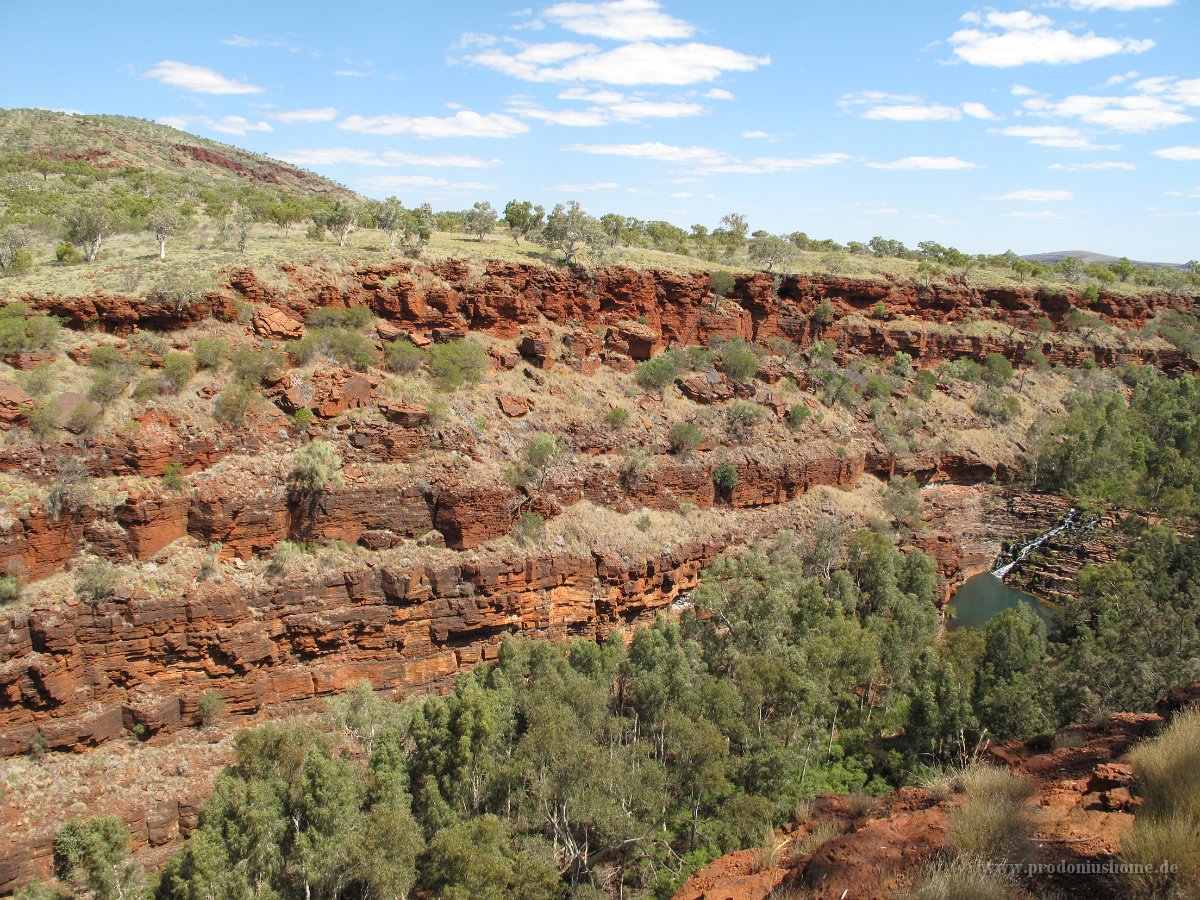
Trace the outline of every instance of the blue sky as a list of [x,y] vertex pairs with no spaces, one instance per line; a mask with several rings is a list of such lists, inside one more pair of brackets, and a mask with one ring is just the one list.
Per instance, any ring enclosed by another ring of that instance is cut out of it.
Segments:
[[1054,0],[986,6],[963,2],[726,2],[614,0],[526,5],[495,0],[446,3],[214,3],[173,8],[160,2],[120,2],[93,14],[56,5],[6,2],[0,39],[0,107],[29,106],[139,116],[304,165],[369,195],[456,209],[486,198],[499,208],[515,196],[549,205],[577,198],[593,213],[614,212],[712,227],[726,211],[742,212],[754,228],[864,241],[877,234],[913,244],[927,238],[974,252],[1086,249],[1178,262],[1200,256],[1200,0]]

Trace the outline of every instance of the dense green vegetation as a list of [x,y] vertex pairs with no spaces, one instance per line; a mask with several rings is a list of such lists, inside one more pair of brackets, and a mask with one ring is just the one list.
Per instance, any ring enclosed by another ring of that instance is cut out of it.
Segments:
[[[1068,419],[1045,433],[1036,455],[1035,475],[1039,485],[1093,504],[1108,504],[1169,514],[1196,514],[1200,509],[1200,381],[1193,374],[1171,379],[1148,367],[1122,370],[1123,383],[1108,390],[1081,391],[1070,399]],[[1123,386],[1132,392],[1126,400]]]

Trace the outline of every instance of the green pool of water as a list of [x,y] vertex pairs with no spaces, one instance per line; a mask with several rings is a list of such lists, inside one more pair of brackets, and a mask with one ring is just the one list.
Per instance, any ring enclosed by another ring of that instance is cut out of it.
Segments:
[[1011,587],[988,571],[973,576],[965,581],[952,596],[950,602],[951,615],[948,619],[948,627],[952,629],[966,627],[981,629],[993,617],[1006,609],[1014,608],[1021,603],[1028,604],[1046,623],[1049,629],[1052,625],[1052,607],[1029,593]]

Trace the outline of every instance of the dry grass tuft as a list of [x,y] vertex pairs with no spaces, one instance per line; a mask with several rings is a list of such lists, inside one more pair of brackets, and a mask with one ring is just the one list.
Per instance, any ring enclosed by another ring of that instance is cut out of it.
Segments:
[[942,862],[927,868],[912,895],[917,900],[1023,900],[1029,896],[1013,875],[1000,872],[989,872],[976,861],[959,859],[948,862]]
[[1021,859],[1028,850],[1029,823],[1025,806],[1033,791],[1033,783],[1007,769],[986,765],[976,764],[965,768],[958,780],[967,796],[967,802],[950,815],[949,843],[958,858],[994,862]]

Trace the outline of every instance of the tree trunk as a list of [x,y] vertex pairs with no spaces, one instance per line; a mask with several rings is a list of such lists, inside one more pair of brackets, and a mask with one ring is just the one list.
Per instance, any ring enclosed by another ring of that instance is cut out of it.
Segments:
[[166,253],[165,249],[166,245],[166,238],[164,237],[159,239],[160,247],[160,260],[165,260]]

